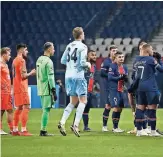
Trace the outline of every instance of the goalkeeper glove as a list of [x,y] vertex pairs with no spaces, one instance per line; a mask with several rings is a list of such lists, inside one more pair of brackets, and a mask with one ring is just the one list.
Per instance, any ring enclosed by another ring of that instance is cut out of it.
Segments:
[[51,89],[54,100],[55,102],[57,99],[56,90],[57,89],[53,88]]

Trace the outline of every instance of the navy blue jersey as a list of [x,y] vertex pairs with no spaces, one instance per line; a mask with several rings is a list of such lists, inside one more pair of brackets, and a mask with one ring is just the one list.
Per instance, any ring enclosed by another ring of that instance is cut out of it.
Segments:
[[135,61],[134,63],[134,67],[136,71],[136,74],[139,79],[138,91],[158,91],[158,89],[155,76],[156,70],[156,69],[160,71],[161,73],[163,70],[163,66],[162,66],[158,64],[156,65],[154,61],[154,58],[151,56],[137,56]]
[[108,78],[108,74],[110,65],[112,62],[113,61],[109,58],[106,58],[103,62],[101,66],[101,77],[103,77],[107,79]]
[[101,65],[101,84],[102,82],[101,87],[103,87],[104,91],[108,91],[109,86],[108,75],[110,65],[112,62],[113,61],[109,58],[106,58]]
[[[108,74],[109,86],[109,90],[117,90],[118,91],[119,86],[119,82],[124,80],[120,80],[121,77],[119,76],[122,75],[119,71],[119,67],[116,63],[112,63],[111,65],[110,63],[109,73]],[[124,71],[123,75],[128,75],[128,69],[126,65],[122,65]],[[123,83],[122,86],[125,84],[122,82]]]

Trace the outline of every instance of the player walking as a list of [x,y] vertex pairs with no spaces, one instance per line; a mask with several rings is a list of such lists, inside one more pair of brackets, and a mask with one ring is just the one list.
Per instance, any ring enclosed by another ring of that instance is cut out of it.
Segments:
[[73,125],[71,128],[76,136],[80,137],[78,127],[83,114],[83,112],[87,103],[87,82],[84,76],[85,67],[86,68],[91,68],[91,64],[87,61],[87,46],[81,42],[84,40],[84,33],[82,28],[81,27],[77,27],[73,29],[73,36],[75,40],[69,44],[68,45],[65,50],[61,59],[61,63],[66,65],[65,83],[67,95],[71,96],[70,97],[70,102],[65,109],[62,117],[60,123],[59,121],[58,127],[62,135],[64,136],[66,135],[65,126],[66,121],[74,108],[75,104],[76,106],[79,100],[79,102],[78,107],[77,107],[75,120]]

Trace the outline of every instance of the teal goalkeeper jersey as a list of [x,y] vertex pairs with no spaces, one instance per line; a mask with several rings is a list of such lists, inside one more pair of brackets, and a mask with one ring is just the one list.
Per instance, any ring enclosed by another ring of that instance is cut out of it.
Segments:
[[36,69],[37,85],[38,94],[39,96],[48,95],[52,95],[51,89],[54,88],[55,88],[55,80],[53,64],[52,59],[51,61],[50,57],[46,56],[40,56],[37,61],[36,64]]

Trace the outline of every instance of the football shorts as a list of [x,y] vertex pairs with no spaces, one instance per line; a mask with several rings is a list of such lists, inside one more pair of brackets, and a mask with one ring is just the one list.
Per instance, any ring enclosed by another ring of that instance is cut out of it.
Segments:
[[109,91],[110,99],[110,103],[112,108],[117,107],[123,108],[124,106],[124,100],[123,93],[121,92],[119,92],[115,90],[111,90]]
[[41,96],[41,102],[42,108],[52,108],[54,104],[54,102],[52,96],[53,95],[44,95],[46,96]]
[[14,94],[14,102],[16,107],[24,105],[29,105],[30,103],[29,94],[27,93],[20,93],[18,94]]
[[138,94],[138,104],[141,105],[148,105],[157,104],[155,105],[159,104],[159,95],[157,91],[147,92],[139,91],[137,92]]
[[85,78],[81,79],[77,78],[66,78],[65,80],[66,92],[68,96],[86,96],[87,94],[87,82]]
[[0,106],[1,110],[9,110],[13,108],[12,103],[12,98],[11,94],[1,94],[1,108]]

